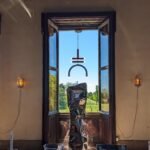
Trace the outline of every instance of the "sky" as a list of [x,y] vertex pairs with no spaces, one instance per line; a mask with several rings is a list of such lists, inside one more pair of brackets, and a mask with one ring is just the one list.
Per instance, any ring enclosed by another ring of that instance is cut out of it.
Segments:
[[[77,43],[77,33],[74,31],[59,31],[59,83],[61,83],[65,84],[68,82],[76,83],[75,82],[81,83],[86,82],[88,88],[88,92],[94,92],[96,87],[97,84],[98,86],[98,30],[85,30],[79,33],[79,43],[80,57],[84,57],[85,59],[85,63],[81,64],[86,67],[88,71],[88,77],[86,77],[83,68],[77,67],[73,68],[71,72],[71,76],[69,78],[68,75],[68,71],[71,66],[75,64],[71,63],[72,57],[76,57]],[[106,36],[101,35],[101,47],[102,51],[101,56],[102,56],[101,61],[101,66],[108,65],[108,37]],[[103,71],[101,78],[102,82],[102,87],[104,88],[108,88],[108,73],[107,71]],[[55,54],[52,52],[54,56],[55,58]],[[54,40],[53,38],[50,40]],[[55,49],[54,46],[53,49]]]

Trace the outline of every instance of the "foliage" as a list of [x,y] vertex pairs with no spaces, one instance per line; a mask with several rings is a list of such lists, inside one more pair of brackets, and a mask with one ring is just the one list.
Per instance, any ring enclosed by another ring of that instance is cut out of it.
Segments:
[[49,102],[50,100],[49,105],[49,111],[56,111],[56,110],[57,102],[56,104],[57,100],[57,91],[56,93],[57,89],[57,83],[56,76],[55,75],[51,75],[50,73],[49,78]]
[[59,112],[65,113],[70,111],[69,110],[67,100],[67,92],[66,92],[68,87],[71,86],[75,85],[77,83],[71,83],[69,82],[64,85],[63,83],[59,84]]
[[60,84],[59,87],[59,110],[62,110],[67,109],[68,105],[67,107],[67,98],[66,89],[64,85],[62,84]]
[[[68,87],[71,86],[78,84],[79,83],[73,83],[67,82],[69,83],[63,84],[64,83],[59,84],[59,89],[58,102],[59,112],[64,113],[70,112],[69,111],[67,100],[67,92],[66,92]],[[49,111],[56,111],[57,105],[57,91],[56,93],[57,87],[57,79],[55,75],[49,75],[49,101],[50,99],[49,106]],[[86,111],[87,112],[97,112],[99,111],[98,94],[98,87],[97,85],[94,92],[88,92],[87,94]],[[109,111],[109,107],[108,100],[109,94],[107,90],[105,89],[103,89],[101,93],[101,97],[102,103],[101,105],[102,111],[106,111],[107,112]]]
[[[78,84],[77,82],[75,83],[71,83],[69,82],[65,84],[65,85],[61,83],[59,86],[59,112],[69,112],[67,101],[67,95],[66,91],[69,86],[72,86]],[[95,92],[91,92],[87,93],[87,99],[86,108],[86,112],[97,112],[99,111],[98,98],[98,86],[96,86]]]

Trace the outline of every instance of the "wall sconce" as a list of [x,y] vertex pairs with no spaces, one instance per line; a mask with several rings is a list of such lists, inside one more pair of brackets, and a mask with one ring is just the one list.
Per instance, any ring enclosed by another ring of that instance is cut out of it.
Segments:
[[25,86],[25,82],[24,78],[20,77],[17,78],[17,83],[16,83],[18,87],[19,88],[23,88]]
[[134,84],[136,87],[140,87],[141,85],[142,80],[141,79],[140,75],[136,75],[134,78]]
[[119,142],[120,137],[118,136],[116,136],[116,142]]

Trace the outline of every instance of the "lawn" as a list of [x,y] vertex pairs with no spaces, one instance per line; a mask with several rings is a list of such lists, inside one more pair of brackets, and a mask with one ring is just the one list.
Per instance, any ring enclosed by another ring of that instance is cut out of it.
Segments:
[[[87,113],[92,112],[99,112],[99,107],[98,102],[94,101],[90,99],[87,99],[86,108],[86,110],[85,110]],[[102,110],[102,111],[107,112],[109,111],[109,104],[107,103],[103,103],[101,104]],[[69,108],[67,106],[67,108],[59,110],[60,113],[68,113],[69,112]]]

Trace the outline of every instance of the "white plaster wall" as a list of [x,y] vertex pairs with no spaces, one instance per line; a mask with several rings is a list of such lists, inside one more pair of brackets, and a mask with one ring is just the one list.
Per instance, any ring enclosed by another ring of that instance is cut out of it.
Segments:
[[[143,140],[150,139],[150,121],[149,117],[150,113],[149,108],[150,104],[149,99],[150,77],[149,79],[150,72],[149,65],[150,50],[149,52],[150,46],[150,22],[148,18],[150,17],[150,2],[146,0],[144,2],[139,0],[137,1],[132,1],[126,0],[128,1],[116,1],[115,6],[117,13],[117,22],[116,45],[116,104],[117,132],[121,139],[132,139]],[[134,134],[129,138],[132,132],[133,125],[136,107],[136,88],[133,84],[132,81],[134,77],[137,73],[142,75],[142,85],[139,89],[139,93],[138,108],[137,117],[134,130]]]
[[[68,11],[93,11],[110,10],[115,9],[117,14],[116,50],[116,107],[117,133],[121,139],[126,139],[125,137],[130,135],[133,123],[136,101],[136,89],[133,85],[131,80],[137,72],[141,74],[143,78],[143,83],[139,90],[139,108],[136,122],[134,136],[130,139],[150,139],[150,121],[149,117],[150,113],[149,106],[150,106],[149,97],[149,90],[150,86],[149,82],[150,78],[149,76],[150,72],[149,66],[150,46],[150,37],[149,39],[150,31],[150,22],[149,18],[150,14],[150,2],[147,0],[143,1],[141,0],[123,1],[115,0],[117,1],[101,0],[75,0],[48,0],[42,1],[38,0],[34,1],[27,0],[26,2],[33,14],[32,20],[25,13],[18,5],[11,10],[12,15],[16,17],[16,21],[12,20],[9,16],[2,12],[2,32],[0,36],[0,121],[0,130],[10,128],[17,113],[18,95],[18,90],[15,83],[17,75],[22,75],[27,80],[27,84],[22,93],[22,107],[20,117],[14,131],[15,139],[25,139],[29,140],[36,139],[34,140],[41,139],[42,131],[42,49],[41,20],[41,12],[48,11],[57,11],[61,12]],[[0,139],[8,139],[8,134],[0,134]],[[123,134],[119,131],[123,131]]]
[[[2,15],[2,30],[0,42],[1,43],[0,47],[1,61],[1,70],[0,75],[1,86],[0,109],[0,130],[4,131],[12,127],[12,125],[16,117],[17,113],[19,91],[16,85],[16,80],[17,76],[23,76],[27,81],[27,85],[22,91],[22,100],[20,117],[16,126],[14,130],[15,139],[29,139],[27,140],[37,139],[35,140],[41,139],[42,121],[42,37],[40,27],[40,15],[34,16],[33,19],[28,18],[26,14],[18,6],[14,12],[14,16],[16,17],[16,21],[13,20],[5,14]],[[8,139],[8,134],[4,134],[0,133],[0,139]]]

